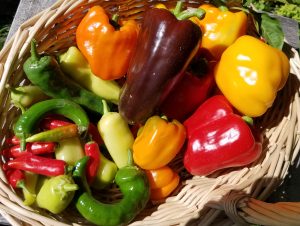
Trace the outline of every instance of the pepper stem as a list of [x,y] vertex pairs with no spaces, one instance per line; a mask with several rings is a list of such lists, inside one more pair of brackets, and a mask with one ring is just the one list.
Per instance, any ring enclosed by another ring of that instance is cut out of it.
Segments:
[[39,53],[38,55],[36,44],[36,40],[33,39],[31,42],[31,57],[33,60],[34,61],[38,61],[39,59]]
[[104,100],[102,100],[103,108],[103,115],[110,112],[109,106],[108,105],[106,101]]
[[197,17],[198,19],[202,19],[205,15],[206,11],[200,8],[191,8],[186,10],[185,10],[181,12],[177,15],[176,16],[178,20],[184,20],[188,19],[192,17]]
[[75,191],[79,189],[78,185],[76,184],[64,184],[63,186],[63,190],[66,191]]
[[129,166],[133,166],[133,155],[131,149],[128,149],[128,160],[127,165]]
[[109,20],[111,25],[116,29],[114,30],[120,30],[120,26],[121,27],[118,22],[119,20],[119,15],[117,14],[113,14],[110,20]]
[[181,1],[177,1],[177,3],[174,10],[173,9],[173,13],[177,18],[177,15],[181,13],[183,6],[183,2]]
[[252,118],[248,116],[242,116],[242,119],[248,124],[252,126],[253,126],[254,123],[253,118]]
[[119,15],[117,14],[113,14],[111,20],[117,23],[118,23],[119,17]]

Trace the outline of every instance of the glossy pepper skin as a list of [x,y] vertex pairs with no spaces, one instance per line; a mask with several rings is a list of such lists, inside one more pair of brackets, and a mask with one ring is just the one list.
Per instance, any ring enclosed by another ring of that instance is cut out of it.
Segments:
[[258,39],[251,36],[246,35],[239,38],[229,47],[225,50],[218,64],[216,65],[214,73],[216,84],[223,94],[229,101],[241,114],[253,117],[257,117],[263,115],[272,105],[276,97],[278,91],[284,87],[288,77],[290,68],[288,58],[281,50],[274,48]]
[[[138,213],[144,209],[150,197],[150,191],[149,182],[145,173],[136,166],[132,165],[132,161],[128,160],[129,164],[126,166],[118,170],[115,179],[115,183],[118,185],[123,196],[119,202],[111,204],[106,204],[99,201],[94,198],[91,193],[88,186],[81,189],[84,191],[79,194],[75,204],[77,209],[84,218],[97,225],[109,226],[126,225],[136,217]],[[84,165],[81,167],[77,167],[76,178],[81,181],[86,181],[85,174]]]
[[33,84],[39,87],[44,93],[50,97],[55,98],[69,99],[83,106],[91,111],[101,114],[103,113],[102,104],[102,98],[95,94],[82,87],[75,82],[64,74],[60,67],[58,62],[54,57],[46,55],[42,57],[38,54],[35,41],[31,41],[31,55],[25,62],[23,66],[24,71],[27,77],[31,82]]
[[239,37],[246,34],[247,26],[247,16],[245,12],[241,11],[236,12],[232,12],[225,7],[217,7],[213,5],[209,4],[204,4],[199,7],[207,12],[205,16],[201,21],[197,18],[191,18],[193,22],[199,25],[203,33],[201,45],[201,49],[207,51],[212,58],[212,59],[219,60],[221,56],[225,49],[229,46]]
[[169,94],[162,104],[161,103],[160,109],[164,115],[165,115],[169,118],[173,118],[183,122],[192,112],[196,110],[198,106],[204,102],[211,94],[212,90],[215,85],[213,73],[208,73],[204,75],[199,75],[192,72],[186,72],[182,79],[174,88]]
[[155,110],[161,100],[162,96],[165,95],[165,89],[175,83],[185,69],[196,52],[195,52],[199,45],[201,37],[201,31],[198,26],[188,20],[179,20],[169,11],[165,9],[152,8],[145,12],[136,48],[130,63],[125,84],[122,88],[119,105],[119,113],[131,124],[140,123],[145,121]]
[[99,121],[97,125],[100,134],[109,153],[113,160],[120,169],[128,164],[128,152],[132,147],[134,140],[133,134],[132,134],[130,129],[127,123],[118,112],[110,112],[106,104],[107,103],[103,103],[104,107],[104,114]]
[[180,181],[180,177],[179,177],[178,173],[168,166],[163,166],[163,167],[156,169],[151,170],[147,170],[145,171],[149,181],[151,192],[151,197],[150,195],[151,200],[159,200],[163,199],[167,197],[175,190],[178,185]]
[[66,52],[59,56],[59,62],[62,69],[64,73],[65,73],[77,82],[83,87],[103,98],[113,103],[118,104],[121,89],[116,81],[110,81],[104,80],[97,76],[93,74],[89,65],[87,61],[83,55],[77,47],[71,46]]
[[142,130],[138,135],[133,144],[133,158],[135,163],[140,167],[147,170],[160,168],[168,164],[178,153],[181,149],[184,143],[186,138],[186,133],[185,128],[178,120],[173,120],[170,122],[158,116],[151,116],[146,122]]
[[36,198],[36,202],[39,207],[42,208],[49,210],[52,213],[57,214],[63,211],[71,202],[75,194],[75,191],[79,188],[77,184],[75,184],[73,179],[71,175],[61,175],[59,176],[52,177],[50,178],[45,180],[38,193]]
[[78,47],[90,64],[91,69],[94,74],[105,80],[112,80],[120,78],[126,74],[132,54],[132,52],[136,45],[139,29],[138,25],[134,20],[130,20],[122,22],[117,27],[119,28],[114,27],[104,9],[99,6],[95,6],[90,9],[80,23],[76,31],[76,41]]
[[201,105],[196,111],[184,124],[187,128],[188,138],[184,159],[184,167],[193,175],[206,176],[218,170],[231,167],[243,166],[251,163],[257,159],[261,153],[261,143],[256,141],[251,129],[247,123],[238,115],[234,113],[231,106],[224,96],[220,95],[217,95],[210,98]]
[[47,176],[56,176],[65,174],[68,169],[66,162],[57,159],[53,159],[46,157],[39,156],[33,155],[27,155],[25,156],[21,156],[17,158],[8,161],[4,166],[8,169],[18,169],[31,172],[37,174]]

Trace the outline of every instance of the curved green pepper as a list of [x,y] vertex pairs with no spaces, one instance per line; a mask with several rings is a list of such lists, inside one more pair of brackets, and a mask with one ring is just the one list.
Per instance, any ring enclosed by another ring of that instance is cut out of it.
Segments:
[[20,116],[16,123],[14,127],[14,133],[21,141],[21,147],[23,151],[25,147],[26,138],[31,135],[35,125],[40,120],[42,116],[51,111],[51,112],[63,115],[73,121],[77,124],[79,133],[86,131],[89,125],[89,119],[85,111],[77,104],[69,100],[63,99],[51,99],[39,102],[33,105],[25,112]]
[[97,225],[113,226],[120,225],[124,225],[128,223],[136,217],[138,213],[142,211],[145,207],[149,199],[150,194],[149,183],[144,171],[135,166],[130,164],[120,169],[119,169],[115,177],[115,181],[123,195],[123,198],[119,202],[111,204],[106,204],[96,200],[88,190],[86,190],[77,197],[76,203],[76,207],[83,217],[89,221]]
[[62,71],[56,59],[50,56],[46,56],[40,57],[37,52],[36,47],[35,41],[31,41],[31,57],[24,62],[23,68],[29,80],[35,85],[39,86],[44,93],[51,97],[56,98],[64,98],[69,99],[83,106],[92,111],[102,114],[103,112],[102,102],[102,98],[95,94],[85,89],[72,80],[67,77]]

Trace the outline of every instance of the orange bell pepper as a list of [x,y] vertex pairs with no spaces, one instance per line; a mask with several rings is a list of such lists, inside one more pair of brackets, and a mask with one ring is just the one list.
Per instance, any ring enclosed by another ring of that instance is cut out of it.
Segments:
[[145,171],[149,181],[150,186],[151,196],[150,195],[151,200],[158,200],[163,199],[167,197],[175,190],[178,185],[180,181],[180,179],[178,173],[173,170],[168,166],[164,166],[162,167],[157,169],[151,170],[147,170]]
[[242,11],[234,12],[229,11],[226,7],[217,7],[213,5],[209,4],[204,4],[199,7],[207,12],[204,18],[200,20],[195,17],[191,18],[192,21],[197,24],[202,29],[203,35],[200,49],[207,51],[215,60],[221,59],[220,58],[225,49],[229,46],[239,37],[246,34],[247,26],[247,17],[246,13]]
[[78,47],[89,63],[92,71],[95,75],[105,80],[112,80],[120,78],[126,74],[133,50],[136,44],[139,30],[139,26],[134,20],[122,21],[118,24],[114,19],[110,19],[103,8],[99,6],[95,6],[91,8],[81,21],[76,31],[76,41]]
[[170,122],[158,116],[151,116],[146,122],[142,129],[139,133],[133,144],[133,158],[135,163],[140,167],[147,170],[152,169],[156,169],[164,166],[168,164],[177,154],[181,149],[185,141],[186,136],[186,132],[185,128],[179,121],[175,120]]

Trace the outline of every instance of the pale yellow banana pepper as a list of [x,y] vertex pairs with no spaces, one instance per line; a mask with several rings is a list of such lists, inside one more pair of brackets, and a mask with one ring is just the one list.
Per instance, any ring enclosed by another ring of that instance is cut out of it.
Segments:
[[216,66],[214,72],[216,83],[218,87],[224,95],[237,110],[244,115],[252,117],[258,117],[262,115],[272,106],[278,91],[283,88],[288,78],[290,67],[288,58],[282,51],[269,45],[257,38],[247,35],[246,35],[239,38],[230,46],[225,50],[219,62]]

